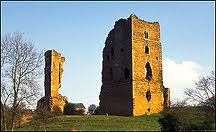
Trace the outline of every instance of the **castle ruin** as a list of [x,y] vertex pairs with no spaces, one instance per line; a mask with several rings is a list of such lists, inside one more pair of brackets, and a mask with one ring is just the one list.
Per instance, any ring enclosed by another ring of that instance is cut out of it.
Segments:
[[65,60],[65,58],[60,56],[62,55],[60,54],[54,50],[49,50],[45,52],[45,70],[44,68],[45,78],[44,84],[45,90],[45,96],[40,99],[37,104],[37,109],[43,107],[47,108],[48,110],[52,112],[56,110],[61,110],[59,111],[63,112],[66,99],[65,97],[58,93],[58,89],[61,87],[61,83],[63,70],[63,64]]
[[[100,101],[99,106],[101,114],[136,116],[147,114],[158,113],[164,110],[169,110],[170,104],[170,89],[163,86],[162,69],[162,51],[160,39],[160,26],[158,22],[149,22],[139,19],[136,15],[131,15],[129,18],[116,21],[113,29],[109,33],[106,39],[103,51],[102,80],[101,92],[99,97]],[[54,50],[49,50],[45,52],[45,80],[44,84],[45,90],[45,96],[40,99],[37,104],[37,109],[43,107],[47,108],[51,113],[57,109],[63,112],[66,101],[67,98],[58,93],[58,90],[61,86],[61,82],[63,70],[63,64],[65,60],[59,53]]]
[[[100,101],[100,110],[102,114],[122,115],[137,116],[146,114],[157,113],[161,112],[165,107],[169,107],[170,103],[169,96],[170,96],[169,89],[165,89],[163,85],[162,72],[162,51],[160,39],[160,26],[158,22],[149,22],[139,19],[136,15],[132,15],[127,19],[121,19],[115,22],[114,29],[111,30],[108,35],[105,42],[105,46],[103,50],[102,80],[102,85],[100,95],[99,97]],[[163,96],[166,95],[166,98]]]

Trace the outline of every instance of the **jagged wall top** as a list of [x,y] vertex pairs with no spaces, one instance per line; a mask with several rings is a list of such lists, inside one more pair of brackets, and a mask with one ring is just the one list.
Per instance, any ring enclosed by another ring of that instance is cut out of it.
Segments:
[[160,26],[159,22],[155,21],[157,22],[151,22],[143,20],[139,18],[134,14],[131,14],[127,19],[121,18],[119,20],[115,21],[114,28],[110,30],[110,33],[109,31],[108,36],[105,42],[105,45],[107,41],[110,41],[108,39],[112,38],[113,36],[114,29],[117,28],[117,27],[127,23],[127,21],[132,21],[132,18],[134,18],[141,22],[147,23],[150,24],[154,24],[155,25],[156,24],[159,28]]

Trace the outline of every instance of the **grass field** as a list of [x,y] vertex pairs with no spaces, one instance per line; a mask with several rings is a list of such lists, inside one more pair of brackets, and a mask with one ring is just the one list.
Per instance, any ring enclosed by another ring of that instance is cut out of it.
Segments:
[[29,122],[24,124],[18,128],[14,129],[19,131],[40,130],[44,131],[46,129],[46,130],[51,131],[58,131],[85,130],[113,130],[117,131],[132,130],[160,130],[160,127],[158,122],[159,114],[155,114],[151,115],[147,115],[135,117],[114,116],[97,115],[91,116],[82,116],[74,115],[68,116],[70,115],[58,116],[49,119],[49,123],[46,124],[46,128],[44,126],[44,124],[40,124],[33,122]]

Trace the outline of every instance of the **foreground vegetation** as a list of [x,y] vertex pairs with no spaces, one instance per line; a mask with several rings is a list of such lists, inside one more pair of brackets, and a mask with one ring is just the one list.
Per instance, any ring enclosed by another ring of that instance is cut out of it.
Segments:
[[88,116],[70,115],[57,116],[55,117],[49,118],[48,124],[41,124],[38,122],[33,121],[33,120],[27,123],[22,125],[18,128],[14,129],[19,131],[40,130],[58,131],[69,130],[160,130],[160,127],[158,122],[159,114],[155,114],[153,115],[147,115],[136,117],[131,117],[115,116],[95,115]]
[[174,131],[197,130],[215,130],[215,111],[208,107],[200,107],[182,106],[178,106],[180,107],[175,107],[170,110],[172,111],[167,112],[163,112],[158,120],[160,124],[163,131]]

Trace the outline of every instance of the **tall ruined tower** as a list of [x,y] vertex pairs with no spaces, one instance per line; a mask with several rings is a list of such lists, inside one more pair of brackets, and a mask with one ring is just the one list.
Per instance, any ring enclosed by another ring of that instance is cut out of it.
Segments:
[[45,52],[45,70],[44,68],[45,78],[44,84],[45,90],[45,96],[54,97],[58,95],[58,90],[61,86],[61,82],[63,70],[63,64],[65,60],[65,58],[60,56],[62,55],[58,53],[54,50],[49,50]]
[[132,15],[127,19],[121,19],[116,22],[114,28],[109,33],[107,38],[105,42],[105,46],[103,50],[103,56],[102,79],[102,85],[100,95],[100,109],[103,114],[107,113],[115,115],[126,115],[135,116],[154,113],[158,113],[162,111],[164,106],[164,91],[162,77],[162,52],[160,40],[160,26],[158,22],[149,22],[139,19],[136,15]]
[[60,56],[62,55],[60,54],[54,50],[49,50],[45,52],[45,70],[44,68],[45,78],[44,84],[45,90],[45,96],[43,97],[38,101],[37,108],[41,107],[45,107],[49,109],[47,110],[51,111],[60,110],[62,113],[63,111],[66,99],[65,97],[58,93],[58,90],[61,86],[61,82],[63,70],[63,64],[65,60],[65,58]]

